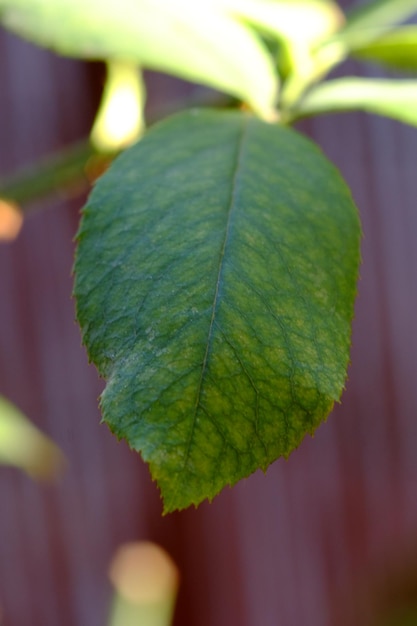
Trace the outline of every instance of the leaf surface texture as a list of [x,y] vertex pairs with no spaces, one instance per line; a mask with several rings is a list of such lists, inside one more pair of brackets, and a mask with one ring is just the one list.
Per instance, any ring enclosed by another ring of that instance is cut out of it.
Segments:
[[270,125],[244,113],[205,110],[178,114],[154,127],[139,144],[127,150],[98,182],[86,206],[78,236],[75,289],[77,313],[90,358],[108,381],[101,400],[103,415],[110,428],[143,455],[161,489],[166,512],[215,496],[222,488],[288,454],[325,418],[343,390],[349,356],[350,334],[359,258],[360,231],[357,212],[344,181],[315,145],[291,129]]

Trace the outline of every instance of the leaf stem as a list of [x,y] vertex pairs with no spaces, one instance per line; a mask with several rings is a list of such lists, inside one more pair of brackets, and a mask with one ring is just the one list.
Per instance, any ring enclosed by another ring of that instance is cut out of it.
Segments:
[[0,196],[21,206],[52,194],[63,193],[67,195],[77,195],[87,190],[94,176],[93,171],[103,171],[111,156],[100,153],[93,148],[88,140],[84,140],[68,147],[56,154],[47,158],[36,164],[22,169],[7,179],[0,180]]

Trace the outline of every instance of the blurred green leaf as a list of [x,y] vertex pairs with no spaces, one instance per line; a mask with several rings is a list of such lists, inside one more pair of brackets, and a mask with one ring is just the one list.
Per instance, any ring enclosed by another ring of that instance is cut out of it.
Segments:
[[407,19],[417,12],[417,0],[374,0],[370,2],[362,3],[356,8],[352,9],[346,13],[346,24],[337,36],[336,39],[343,42],[344,46],[349,50],[355,49],[366,45],[387,32],[395,28],[395,25]]
[[381,63],[400,70],[414,71],[417,70],[417,26],[412,25],[399,28],[387,34],[366,46],[355,49],[354,56],[363,60]]
[[315,145],[290,128],[265,123],[245,113],[202,110],[178,114],[153,127],[140,142],[123,153],[97,183],[82,215],[75,263],[77,314],[89,355],[108,382],[101,399],[102,416],[112,431],[142,453],[163,493],[166,512],[213,498],[222,488],[288,454],[324,420],[343,390],[349,356],[350,332],[358,266],[360,229],[357,211],[344,181]]
[[15,466],[25,471],[35,478],[51,478],[61,469],[65,459],[58,447],[29,421],[19,410],[16,406],[0,396],[0,463]]
[[408,124],[417,126],[417,80],[397,80],[354,78],[343,78],[323,83],[310,90],[304,98],[289,112],[288,121],[293,121],[297,118],[314,115],[352,110],[362,110],[384,116],[391,117]]
[[343,14],[339,6],[331,0],[216,0],[233,14],[248,21],[262,30],[279,38],[296,41],[303,41],[307,45],[336,31],[344,22]]
[[51,48],[64,55],[96,59],[108,59],[136,63],[144,67],[170,73],[192,81],[206,84],[244,100],[260,115],[267,118],[271,115],[277,95],[277,78],[272,60],[265,46],[251,29],[226,12],[220,3],[207,0],[111,0],[0,0],[0,18],[5,26],[36,43]]
[[286,67],[285,78],[290,74],[291,86],[285,85],[285,92],[281,95],[286,102],[295,98],[297,94],[317,71],[315,59],[312,53],[315,44],[338,30],[344,22],[344,16],[339,6],[334,2],[329,0],[216,0],[239,18],[247,21],[266,34],[275,38],[280,42],[283,64],[278,61],[280,67]]

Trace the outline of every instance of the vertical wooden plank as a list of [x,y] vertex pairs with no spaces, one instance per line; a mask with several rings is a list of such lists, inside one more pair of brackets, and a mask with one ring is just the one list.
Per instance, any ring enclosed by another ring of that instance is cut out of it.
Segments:
[[[102,386],[93,368],[89,366],[74,319],[71,272],[75,233],[81,199],[76,202],[57,198],[48,210],[29,215],[18,241],[0,245],[0,392],[5,394],[59,444],[68,458],[68,467],[59,484],[50,486],[38,485],[16,471],[0,468],[0,537],[0,604],[5,624],[43,626],[79,624],[104,625],[110,593],[106,570],[111,555],[119,543],[146,531],[146,514],[141,503],[149,481],[146,469],[125,445],[117,443],[104,426],[100,426],[97,399]],[[87,134],[97,98],[90,84],[90,69],[78,63],[58,58],[35,48],[2,31],[0,35],[1,75],[0,171],[3,175]]]

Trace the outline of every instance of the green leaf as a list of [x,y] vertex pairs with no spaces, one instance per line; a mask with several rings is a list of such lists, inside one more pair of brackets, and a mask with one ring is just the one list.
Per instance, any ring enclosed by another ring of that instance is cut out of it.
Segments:
[[406,26],[397,29],[388,34],[365,46],[355,49],[354,56],[362,60],[382,63],[391,67],[402,70],[409,70],[413,71],[417,70],[417,26]]
[[321,38],[328,36],[340,27],[344,20],[343,15],[338,5],[330,0],[215,0],[233,14],[250,22],[263,31],[274,36],[296,42],[302,41],[307,46]]
[[360,5],[346,14],[347,18],[346,24],[337,36],[344,44],[350,50],[366,45],[387,32],[393,29],[395,25],[411,17],[417,10],[417,0],[374,0]]
[[0,395],[0,463],[15,466],[25,471],[31,476],[37,478],[50,478],[57,474],[62,468],[64,461],[63,455],[57,446],[31,423],[20,411],[17,407]]
[[417,11],[417,0],[372,0],[365,2],[360,2],[346,13],[347,19],[345,30],[365,28],[379,25],[392,26],[409,18]]
[[351,78],[343,78],[323,83],[312,89],[307,94],[288,115],[290,121],[302,117],[327,113],[354,110],[362,110],[384,116],[390,117],[411,125],[417,125],[417,80],[398,80]]
[[83,212],[75,264],[75,288],[77,315],[90,358],[108,382],[101,399],[102,415],[112,431],[142,453],[162,491],[166,512],[212,498],[224,487],[290,453],[325,418],[343,390],[349,356],[350,331],[358,268],[360,231],[357,212],[345,183],[315,145],[290,128],[265,123],[245,113],[204,110],[178,114],[154,127],[140,142],[123,153],[99,181]]
[[9,28],[40,45],[49,47],[65,55],[97,59],[109,59],[135,63],[141,66],[177,75],[190,80],[203,83],[231,94],[247,102],[260,115],[269,118],[277,96],[277,78],[272,60],[266,48],[252,31],[223,10],[218,3],[207,0],[121,0],[59,0],[0,0],[0,20]]
[[344,15],[336,3],[329,0],[216,0],[240,19],[246,20],[264,33],[277,39],[282,47],[278,61],[281,70],[284,68],[285,81],[281,102],[286,105],[297,97],[311,78],[316,76],[318,69],[318,61],[312,53],[315,45],[323,39],[328,37],[340,28],[344,21]]

